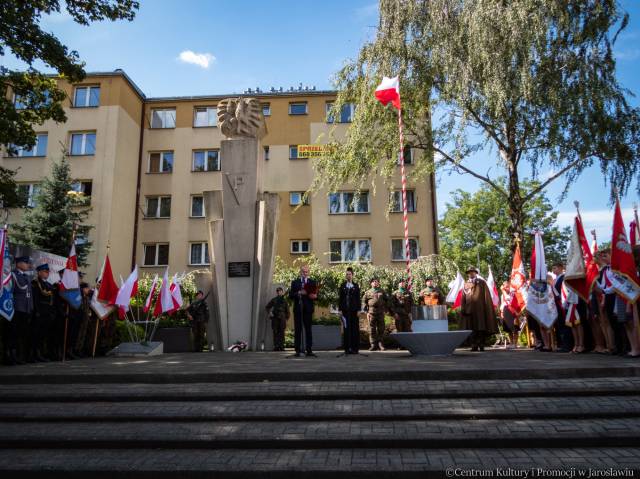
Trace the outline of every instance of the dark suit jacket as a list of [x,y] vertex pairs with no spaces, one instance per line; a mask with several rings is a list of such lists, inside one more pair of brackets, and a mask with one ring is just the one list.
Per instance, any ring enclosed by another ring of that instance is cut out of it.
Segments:
[[339,296],[339,310],[344,313],[353,312],[359,311],[361,306],[360,289],[357,283],[354,282],[352,288],[347,288],[347,282],[345,281],[340,285]]
[[[289,297],[293,302],[294,313],[300,313],[300,307],[302,302],[302,312],[308,314],[312,314],[314,310],[314,302],[310,299],[308,295],[298,296],[298,292],[303,288],[301,278],[296,278],[291,284],[289,291]],[[308,287],[317,287],[316,283],[312,278],[307,278],[307,281],[310,286]]]

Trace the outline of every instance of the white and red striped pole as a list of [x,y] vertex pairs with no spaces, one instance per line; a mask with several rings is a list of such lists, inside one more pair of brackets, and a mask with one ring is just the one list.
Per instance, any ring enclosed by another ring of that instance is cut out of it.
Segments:
[[402,115],[402,110],[398,107],[398,121],[400,145],[400,163],[401,173],[402,195],[403,218],[406,264],[408,282],[407,287],[408,291],[412,291],[412,277],[410,267],[410,248],[408,222],[407,194],[406,192],[407,182],[405,170],[404,151],[404,141]]

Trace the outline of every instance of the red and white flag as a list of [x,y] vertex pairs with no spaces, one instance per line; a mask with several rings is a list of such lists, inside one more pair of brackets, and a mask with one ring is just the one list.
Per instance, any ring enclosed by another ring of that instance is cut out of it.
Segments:
[[98,301],[110,305],[115,304],[119,289],[114,278],[108,254],[107,253],[100,278],[100,285],[97,296]]
[[462,276],[458,270],[456,278],[449,284],[449,292],[446,298],[446,302],[452,305],[453,309],[458,309],[461,305],[462,296],[465,282]]
[[592,256],[596,256],[595,255],[598,251],[597,241],[596,234],[596,230],[592,230],[591,233],[592,236],[591,251]]
[[164,313],[170,313],[173,309],[174,306],[173,299],[170,289],[168,274],[168,266],[164,273],[162,285],[160,289],[160,293],[155,305],[153,315],[157,317]]
[[510,286],[513,291],[512,299],[509,308],[514,315],[520,315],[526,306],[527,295],[526,274],[521,256],[519,243],[516,246],[512,263],[512,269],[510,277]]
[[375,96],[385,107],[390,101],[395,108],[400,109],[401,107],[399,84],[399,77],[397,76],[392,78],[384,77],[382,81],[375,91]]
[[575,218],[566,264],[566,270],[564,282],[576,292],[583,300],[588,301],[593,287],[599,275],[599,269],[593,258],[592,253],[585,234],[579,213]]
[[143,309],[144,312],[147,313],[151,307],[152,301],[154,296],[157,289],[158,278],[157,274],[156,274],[153,281],[151,286],[150,291],[145,301]]
[[77,257],[75,248],[75,244],[72,244],[70,252],[66,264],[61,281],[63,288],[68,290],[75,289],[79,289],[79,278],[77,261]]
[[170,288],[171,295],[173,303],[172,313],[180,309],[183,305],[183,301],[180,288],[180,284],[177,278],[177,275],[174,274]]
[[122,317],[126,311],[129,310],[131,298],[136,295],[138,288],[138,270],[137,265],[119,290],[114,304],[118,306]]
[[546,328],[550,328],[556,320],[558,314],[552,289],[547,282],[547,271],[542,234],[539,230],[534,233],[534,246],[532,250],[531,261],[531,271],[530,282],[527,292],[527,297],[526,306],[527,312]]
[[489,265],[489,273],[486,282],[489,289],[494,307],[497,307],[500,303],[500,297],[497,289],[492,271]]
[[628,241],[619,203],[617,197],[614,213],[613,232],[611,244],[611,269],[614,274],[613,288],[628,301],[633,302],[637,301],[640,296],[640,279],[636,268],[631,245]]

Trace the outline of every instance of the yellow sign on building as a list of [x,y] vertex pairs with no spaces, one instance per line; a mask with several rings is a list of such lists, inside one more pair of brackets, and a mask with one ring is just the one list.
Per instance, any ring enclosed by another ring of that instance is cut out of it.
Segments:
[[328,145],[314,144],[309,145],[298,145],[298,158],[313,158],[325,156],[328,152]]

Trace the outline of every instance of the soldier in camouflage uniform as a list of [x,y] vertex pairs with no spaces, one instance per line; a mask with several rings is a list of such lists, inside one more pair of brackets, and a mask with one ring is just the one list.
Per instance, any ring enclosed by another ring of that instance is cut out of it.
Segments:
[[371,279],[371,289],[365,292],[363,300],[363,309],[367,314],[367,319],[369,324],[370,346],[369,350],[372,351],[385,349],[382,343],[385,327],[384,320],[385,314],[388,309],[389,301],[385,292],[380,288],[380,284],[377,278]]
[[289,304],[284,296],[284,292],[283,288],[279,287],[276,290],[277,296],[271,299],[266,306],[268,312],[270,309],[270,314],[273,336],[273,351],[285,351],[284,343],[286,324],[290,316]]
[[195,300],[191,303],[187,309],[187,315],[191,323],[194,340],[194,352],[202,352],[206,344],[206,336],[207,324],[209,320],[209,312],[205,297],[203,292],[199,290],[196,294]]
[[411,332],[411,317],[413,302],[413,298],[410,292],[405,287],[404,281],[401,281],[398,285],[398,289],[393,294],[391,298],[389,309],[395,320],[396,332]]

